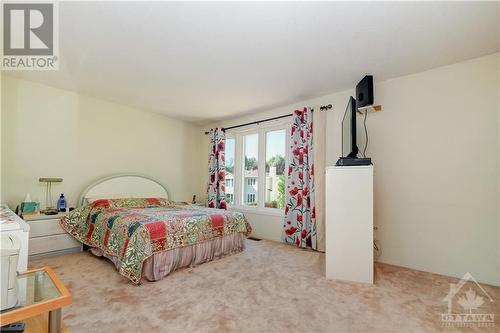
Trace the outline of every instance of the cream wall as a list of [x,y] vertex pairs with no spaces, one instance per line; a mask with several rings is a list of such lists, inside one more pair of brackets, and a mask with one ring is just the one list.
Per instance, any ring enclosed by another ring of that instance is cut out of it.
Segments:
[[[2,146],[3,136],[2,131],[2,125],[1,127],[2,119],[2,94],[0,93],[0,149]],[[0,202],[2,202],[3,204],[1,190],[3,186],[3,181],[1,176],[2,174],[2,155],[0,150]],[[0,72],[0,92],[2,91],[2,78],[3,74],[1,70]]]
[[93,98],[27,81],[20,80],[4,74],[2,78],[2,116],[1,120],[2,138],[2,201],[15,208],[28,192],[32,197],[44,201],[44,187],[37,181],[40,176],[56,176],[64,178],[63,183],[53,185],[53,196],[54,202],[60,193],[65,193],[71,205],[75,205],[80,193],[89,183],[103,176],[121,172],[138,172],[154,177],[167,186],[173,199],[190,201],[193,194],[204,196],[201,173],[205,162],[205,153],[200,144],[202,128],[161,115]]
[[[498,275],[500,281],[500,52],[497,55],[497,94],[498,100],[497,102],[499,127],[498,138],[498,161],[499,165],[498,172],[498,201],[499,199],[498,206],[498,231],[498,246],[497,244],[498,250]],[[498,6],[498,16],[500,19],[500,6]],[[500,24],[498,27],[498,33],[500,37]]]
[[[376,102],[383,105],[383,112],[368,115],[368,126],[370,142],[367,152],[375,164],[375,223],[379,229],[375,236],[382,243],[382,255],[379,261],[421,270],[459,277],[469,270],[479,281],[500,285],[500,253],[499,198],[500,180],[499,167],[500,149],[499,132],[500,98],[499,84],[500,54],[496,54],[377,83],[375,87]],[[305,105],[321,105],[331,103],[335,108],[327,113],[326,165],[333,165],[341,153],[340,133],[342,116],[349,96],[354,91],[346,91],[248,116],[214,124],[208,127],[227,126],[289,113],[295,108]],[[249,220],[254,226],[255,236],[280,241],[282,218],[249,213]],[[364,142],[363,133],[360,129],[360,142]]]

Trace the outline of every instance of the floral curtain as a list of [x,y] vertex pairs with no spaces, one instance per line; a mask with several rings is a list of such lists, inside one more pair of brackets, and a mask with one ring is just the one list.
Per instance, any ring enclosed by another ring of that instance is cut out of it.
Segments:
[[314,152],[313,150],[314,166],[316,171],[314,175],[314,192],[315,198],[314,202],[315,210],[315,217],[317,229],[317,250],[320,251],[325,252],[325,199],[326,193],[325,182],[326,160],[326,118],[327,112],[321,110],[320,106],[314,107],[313,118],[313,132]]
[[210,138],[209,159],[208,163],[209,169],[209,179],[207,191],[207,206],[211,208],[216,208],[227,209],[227,206],[225,198],[225,132],[221,129],[217,128],[215,129],[211,129],[209,134]]
[[287,181],[287,189],[285,192],[285,216],[282,240],[287,243],[294,244],[299,247],[317,249],[317,229],[315,213],[315,200],[314,181],[313,136],[312,108],[304,107],[303,109],[294,111],[291,128],[289,162]]

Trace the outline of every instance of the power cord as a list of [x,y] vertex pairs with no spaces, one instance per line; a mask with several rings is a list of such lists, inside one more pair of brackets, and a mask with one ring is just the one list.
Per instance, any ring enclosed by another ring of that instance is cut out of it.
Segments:
[[374,240],[373,246],[374,252],[374,259],[375,261],[379,259],[382,253],[382,249],[379,241],[375,239]]
[[367,158],[366,157],[366,152],[368,144],[368,134],[367,130],[366,121],[367,117],[368,109],[366,109],[365,112],[363,124],[364,126],[366,142],[365,140],[365,146],[363,150],[363,157]]
[[[380,241],[374,238],[373,245],[374,256],[374,260],[377,261],[380,257],[382,253],[382,249]],[[374,226],[374,232],[378,230],[378,226]]]

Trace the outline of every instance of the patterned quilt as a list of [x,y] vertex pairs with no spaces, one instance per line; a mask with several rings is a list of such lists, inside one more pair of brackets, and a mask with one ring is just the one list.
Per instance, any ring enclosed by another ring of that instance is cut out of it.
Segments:
[[83,243],[100,249],[108,255],[115,256],[119,264],[119,272],[136,284],[140,283],[141,279],[142,266],[145,259],[158,252],[197,244],[233,233],[239,233],[250,234],[251,228],[242,213],[175,203],[159,198],[121,199],[98,200],[90,204],[77,208],[61,219],[61,226],[69,233]]

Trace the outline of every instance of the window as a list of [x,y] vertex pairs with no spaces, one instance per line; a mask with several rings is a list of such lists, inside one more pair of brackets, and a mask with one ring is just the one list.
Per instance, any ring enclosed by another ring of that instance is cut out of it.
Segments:
[[225,182],[226,202],[229,204],[234,204],[234,173],[235,151],[235,138],[226,138],[225,153],[225,159],[226,169],[225,178]]
[[[242,204],[247,205],[255,206],[256,202],[255,198],[256,198],[258,191],[258,183],[256,179],[258,176],[259,168],[258,163],[258,159],[259,133],[252,133],[244,136],[244,160],[243,177],[245,186],[243,186],[243,198],[247,198]],[[253,198],[253,200],[249,200],[249,198]]]
[[236,207],[246,207],[250,209],[276,209],[276,213],[284,209],[284,193],[286,186],[285,170],[287,170],[287,148],[290,124],[289,119],[278,123],[262,125],[252,128],[245,127],[240,130],[232,130],[227,133],[226,146],[226,190],[227,202]]
[[256,198],[255,194],[251,193],[250,193],[248,194],[247,195],[247,204],[250,204],[255,203],[256,199]]
[[268,131],[266,134],[266,161],[265,202],[264,200],[265,207],[284,209],[285,196],[284,198],[285,184],[285,156],[286,134],[286,129],[279,129],[281,130]]

